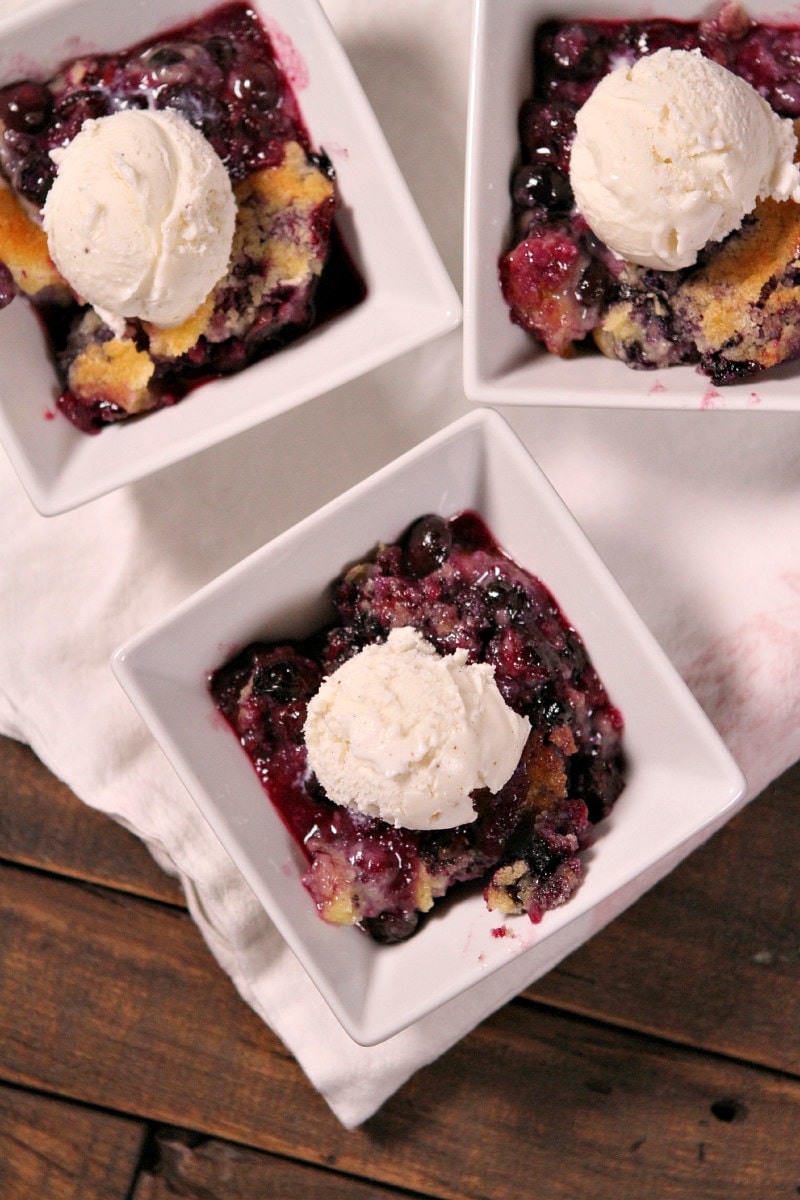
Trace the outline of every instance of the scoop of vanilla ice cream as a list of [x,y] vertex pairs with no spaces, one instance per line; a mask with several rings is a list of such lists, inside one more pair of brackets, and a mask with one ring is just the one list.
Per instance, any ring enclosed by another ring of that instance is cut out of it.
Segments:
[[394,825],[412,829],[443,829],[472,821],[477,816],[469,793],[484,786],[495,793],[507,782],[519,761],[531,724],[507,706],[496,685],[490,664],[467,664],[465,650],[443,656],[413,628],[402,627],[391,631],[386,642],[367,646],[328,677],[308,705],[305,733],[309,764],[331,800]]
[[163,327],[178,326],[196,310],[228,268],[237,207],[229,178],[221,160],[205,137],[174,111],[127,110],[86,122],[67,147],[52,152],[58,171],[42,212],[51,258],[76,293],[95,308],[115,332],[122,333],[125,318],[137,317]]
[[700,249],[709,241],[719,241],[735,230],[760,199],[800,200],[800,171],[793,161],[797,142],[790,119],[781,119],[747,82],[695,51],[664,49],[605,75],[578,113],[569,172],[577,206],[595,234],[619,256],[646,267],[673,270],[694,264]]

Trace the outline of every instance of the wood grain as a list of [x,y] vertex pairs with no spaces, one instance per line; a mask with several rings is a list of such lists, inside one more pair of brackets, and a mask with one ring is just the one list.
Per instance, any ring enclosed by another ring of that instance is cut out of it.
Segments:
[[[403,1087],[370,1122],[355,1132],[344,1131],[280,1042],[243,1002],[206,948],[175,887],[130,833],[79,803],[22,745],[0,738],[0,1112],[0,1195],[1,1199],[164,1200],[174,1194],[205,1200],[258,1196],[375,1200],[413,1193],[441,1200],[575,1200],[646,1196],[655,1200],[790,1200],[800,1194],[800,1063],[796,1009],[800,971],[800,902],[794,885],[800,840],[800,764],[784,776],[619,920]],[[133,1181],[146,1128],[146,1150]]]
[[161,870],[139,839],[103,814],[81,803],[66,786],[55,779],[28,747],[9,738],[0,736],[0,859],[33,865],[44,870],[99,883],[171,903],[184,904],[180,885]]
[[[570,1021],[548,1012],[523,1012],[511,1004],[453,1049],[443,1062],[418,1075],[373,1123],[384,1145],[411,1146],[426,1165],[426,1183],[436,1195],[511,1197],[599,1198],[644,1197],[730,1200],[734,1197],[791,1197],[800,1180],[800,1157],[795,1136],[800,1119],[798,1083],[587,1022]],[[471,1132],[462,1137],[457,1162],[447,1141],[460,1130]]]
[[346,1175],[453,1200],[529,1196],[531,1179],[547,1180],[546,1197],[590,1196],[599,1200],[633,1194],[730,1200],[733,1196],[789,1197],[800,1181],[796,1132],[800,1126],[800,1082],[767,1070],[717,1058],[530,1004],[511,1004],[486,1022],[435,1064],[419,1073],[362,1130],[344,1132],[279,1043],[241,1001],[211,959],[186,913],[132,897],[8,867],[0,869],[0,919],[7,936],[0,980],[2,1074],[6,1079],[123,1113],[143,1116],[317,1165]]
[[247,1148],[166,1128],[157,1130],[152,1142],[151,1151],[154,1161],[141,1172],[131,1200],[174,1200],[174,1196],[201,1198],[205,1200],[256,1200],[263,1197],[275,1200],[402,1200],[408,1193],[342,1176],[330,1170],[320,1170]]
[[0,866],[0,918],[5,944],[0,966],[0,1075],[7,1080],[159,1121],[204,1130],[194,1119],[212,1096],[212,1107],[232,1113],[222,1132],[241,1136],[247,1120],[259,1121],[259,1112],[269,1109],[275,1087],[284,1099],[289,1091],[298,1103],[309,1094],[302,1073],[274,1035],[240,998],[233,985],[211,957],[196,927],[185,911],[91,885],[79,884],[20,868]]
[[3,1200],[127,1200],[138,1166],[144,1135],[144,1125],[121,1117],[0,1085],[0,1195]]
[[[800,1073],[800,1022],[787,1035],[786,1018],[800,992],[800,889],[794,885],[800,858],[800,822],[796,819],[800,782],[798,763],[643,899],[527,992],[529,997],[563,1009],[793,1073]],[[63,785],[56,783],[27,748],[0,737],[0,779],[5,768],[5,804],[0,807],[0,856],[59,874],[82,877],[156,899],[184,904],[177,883],[162,874],[138,840],[106,817],[82,805]]]
[[527,992],[532,998],[680,1042],[800,1075],[800,1017],[787,1027],[787,1013],[797,1012],[800,993],[800,890],[798,886],[800,763],[754,801],[636,905]]

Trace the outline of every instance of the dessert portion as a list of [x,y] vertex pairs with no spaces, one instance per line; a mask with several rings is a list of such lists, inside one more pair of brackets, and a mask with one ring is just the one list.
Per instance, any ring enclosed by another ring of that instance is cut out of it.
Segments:
[[328,157],[312,148],[297,101],[275,56],[268,34],[252,9],[236,0],[196,21],[115,54],[85,55],[68,62],[49,81],[21,80],[0,90],[0,305],[23,293],[41,312],[64,384],[58,407],[86,433],[143,412],[175,403],[201,381],[240,370],[363,299],[364,287],[339,240],[334,222],[338,202],[334,172]]
[[569,357],[594,344],[604,353],[640,370],[694,363],[718,385],[749,377],[800,354],[800,171],[795,163],[800,96],[795,54],[800,30],[756,23],[730,3],[711,19],[694,23],[666,20],[549,22],[537,29],[534,52],[534,92],[519,111],[520,161],[512,177],[513,227],[510,244],[500,263],[500,283],[513,321],[532,333],[551,353]]
[[483,888],[488,908],[504,914],[527,914],[534,923],[573,894],[582,876],[581,850],[591,842],[593,826],[610,812],[624,784],[623,724],[577,634],[544,584],[505,555],[477,513],[465,512],[447,519],[430,514],[415,521],[395,543],[383,544],[344,572],[331,588],[332,617],[325,627],[299,642],[250,644],[210,675],[211,694],[248,755],[270,799],[309,862],[303,880],[323,920],[358,926],[379,942],[409,938],[438,900],[470,882]]

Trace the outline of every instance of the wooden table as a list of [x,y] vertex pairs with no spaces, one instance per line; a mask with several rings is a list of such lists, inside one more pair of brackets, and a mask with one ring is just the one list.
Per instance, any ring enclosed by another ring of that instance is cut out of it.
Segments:
[[240,1200],[397,1200],[402,1197],[574,1200],[732,1200],[789,1200],[800,1195],[800,888],[800,766],[792,769],[623,917],[405,1085],[366,1126],[345,1132],[282,1045],[242,1001],[203,944],[174,882],[162,874],[134,836],[81,804],[45,770],[25,746],[0,738],[0,1055],[0,1197],[4,1200]]

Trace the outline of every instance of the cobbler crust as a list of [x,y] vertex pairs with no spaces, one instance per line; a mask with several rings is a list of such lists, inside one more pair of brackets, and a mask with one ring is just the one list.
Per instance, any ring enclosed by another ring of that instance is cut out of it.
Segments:
[[4,263],[10,272],[17,287],[28,296],[37,297],[48,296],[66,303],[72,298],[69,288],[53,263],[49,253],[46,235],[5,181],[0,176],[0,262]]
[[796,357],[800,351],[800,206],[794,202],[761,201],[741,229],[721,244],[703,265],[677,274],[673,291],[663,287],[664,275],[628,266],[620,273],[622,298],[611,304],[592,336],[602,353],[636,365],[655,366],[698,361],[713,381],[722,383],[764,370]]
[[[105,340],[99,340],[106,328],[94,315],[85,317],[80,329],[90,335],[85,344],[70,364],[67,373],[68,382],[72,394],[79,398],[85,397],[94,402],[98,396],[129,414],[145,411],[155,403],[149,388],[155,366],[147,351],[138,350],[133,340],[115,337]],[[91,340],[91,329],[97,332],[98,340]]]
[[790,201],[780,203],[770,200],[760,204],[751,223],[727,242],[705,267],[688,279],[676,298],[676,306],[685,320],[695,319],[698,324],[697,344],[701,355],[720,354],[735,362],[757,361],[762,368],[773,366],[796,353],[800,339],[800,206]]

